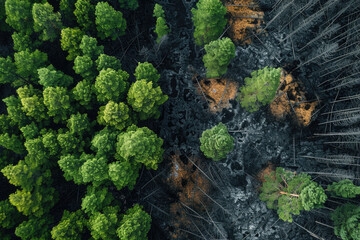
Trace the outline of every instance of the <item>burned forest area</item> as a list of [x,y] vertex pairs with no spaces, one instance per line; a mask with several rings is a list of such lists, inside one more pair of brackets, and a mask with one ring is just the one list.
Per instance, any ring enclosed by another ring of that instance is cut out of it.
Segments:
[[360,240],[360,0],[60,0],[0,0],[0,187],[0,239],[70,240],[74,239],[171,240],[213,239],[232,240],[307,240],[311,239],[334,240]]

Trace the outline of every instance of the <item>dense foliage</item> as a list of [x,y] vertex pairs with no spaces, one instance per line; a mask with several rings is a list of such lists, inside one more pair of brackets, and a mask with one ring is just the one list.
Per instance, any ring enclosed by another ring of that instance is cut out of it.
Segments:
[[264,67],[266,68],[255,71],[251,73],[252,78],[246,77],[245,80],[245,85],[241,87],[237,100],[240,101],[241,106],[245,108],[247,111],[251,112],[258,111],[260,107],[269,103],[274,99],[277,89],[280,83],[281,72],[281,68],[272,68]]
[[337,207],[333,213],[331,214],[331,218],[334,222],[334,231],[337,236],[344,240],[359,240],[360,238],[360,206],[359,206],[352,204],[348,203],[341,206]]
[[206,53],[203,57],[203,61],[205,66],[207,70],[206,76],[209,78],[219,77],[227,72],[227,68],[230,62],[235,56],[235,46],[230,38],[224,38],[209,42],[211,43],[205,45],[205,49]]
[[192,18],[195,28],[194,35],[196,45],[203,45],[208,43],[211,41],[215,40],[220,37],[224,30],[224,28],[227,22],[225,15],[227,10],[220,0],[199,0],[197,4],[196,3],[197,9],[193,8],[192,11],[193,16]]
[[157,35],[158,36],[156,41],[158,42],[156,43],[160,43],[162,38],[170,32],[170,30],[166,23],[164,10],[163,9],[161,5],[157,4],[155,4],[153,16],[156,17],[156,26],[154,31]]
[[226,158],[227,154],[234,149],[234,139],[228,132],[227,127],[223,123],[219,123],[219,124],[212,128],[204,131],[200,139],[201,144],[200,148],[206,157],[210,158],[216,161]]

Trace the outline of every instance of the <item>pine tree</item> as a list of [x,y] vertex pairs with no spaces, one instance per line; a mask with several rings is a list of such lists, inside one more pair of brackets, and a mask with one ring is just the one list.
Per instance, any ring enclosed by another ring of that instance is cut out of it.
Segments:
[[123,35],[125,34],[126,26],[126,21],[123,17],[123,14],[119,11],[117,11],[106,2],[99,2],[96,6],[95,13],[96,17],[95,24],[96,22],[96,27],[98,31],[98,37],[102,39],[104,39],[108,37],[114,40],[118,37]]
[[327,191],[328,191],[333,195],[340,197],[347,198],[354,198],[359,195],[360,195],[360,186],[358,186],[354,185],[353,181],[352,181],[348,179],[345,179],[338,182],[334,182],[330,185],[327,186]]
[[24,34],[29,35],[33,32],[33,25],[32,8],[32,4],[30,0],[7,0],[5,1],[6,23],[8,24],[15,30],[19,32],[23,32]]
[[136,80],[140,80],[145,79],[149,81],[153,82],[153,86],[157,87],[157,83],[160,77],[160,75],[157,70],[152,64],[147,62],[141,63],[139,62],[137,67],[136,67],[134,75],[136,78]]
[[360,217],[360,206],[359,206],[352,204],[348,203],[341,206],[337,207],[333,213],[331,214],[331,218],[334,222],[334,232],[336,236],[341,237],[341,239],[346,240],[360,240],[360,225],[359,221]]
[[70,61],[71,61],[81,54],[80,44],[84,34],[79,28],[65,28],[61,30],[61,46],[62,50],[66,51],[70,54],[65,58]]

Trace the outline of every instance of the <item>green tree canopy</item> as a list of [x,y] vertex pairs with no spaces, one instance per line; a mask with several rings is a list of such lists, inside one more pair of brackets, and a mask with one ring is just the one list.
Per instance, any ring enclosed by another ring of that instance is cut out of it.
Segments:
[[170,29],[166,23],[166,22],[165,18],[161,17],[157,18],[155,30],[154,31],[157,35],[157,37],[156,42],[159,43],[161,42],[162,38],[170,32]]
[[359,195],[360,195],[360,186],[358,186],[354,185],[353,181],[352,181],[348,179],[345,179],[338,182],[334,182],[331,184],[327,186],[327,191],[331,192],[331,194],[339,197],[348,198],[354,198]]
[[42,141],[44,146],[46,150],[49,154],[51,156],[57,156],[60,152],[61,151],[59,143],[57,139],[57,135],[56,131],[52,130],[47,130],[49,131],[44,132],[42,136]]
[[62,149],[62,154],[73,153],[79,152],[83,151],[83,150],[85,143],[82,139],[73,133],[72,133],[69,131],[62,131],[58,133],[57,139],[59,144]]
[[67,117],[72,110],[70,99],[67,89],[62,87],[46,87],[43,92],[45,106],[48,108],[48,115],[54,117],[54,122],[58,122],[62,120],[64,121],[67,120]]
[[152,131],[146,127],[139,128],[133,125],[128,128],[126,132],[119,135],[117,145],[117,152],[119,155],[117,158],[121,157],[127,161],[134,163],[136,162],[144,164],[148,169],[152,169],[157,170],[158,164],[162,162],[163,158],[162,157],[164,151],[162,148],[163,140],[160,138]]
[[234,146],[234,139],[228,132],[227,126],[220,122],[219,124],[212,128],[204,131],[200,139],[201,144],[200,149],[206,157],[210,158],[216,161],[226,158],[226,155],[233,150]]
[[74,13],[75,9],[75,4],[76,0],[61,0],[59,4],[59,6],[62,17],[63,20],[66,21],[71,24],[71,23],[75,21],[75,17]]
[[191,10],[193,15],[192,19],[195,27],[194,36],[196,45],[203,45],[208,43],[219,38],[222,33],[227,22],[225,15],[227,11],[226,7],[222,3],[220,0],[200,0],[196,5],[197,9],[194,8]]
[[137,204],[135,206],[130,209],[128,209],[122,220],[121,220],[119,228],[117,229],[117,233],[118,237],[122,240],[146,240],[147,238],[147,234],[149,231],[151,227],[151,216],[141,209],[143,208]]
[[105,187],[97,188],[91,185],[87,187],[87,192],[84,198],[82,198],[82,202],[81,206],[83,211],[90,216],[93,215],[98,212],[102,211],[105,207],[109,206],[114,199],[113,194],[107,191],[109,190]]
[[9,200],[5,199],[7,200],[0,201],[0,224],[1,228],[9,229],[13,228],[19,224],[21,220],[22,216],[21,215],[14,206],[10,204]]
[[40,90],[36,89],[31,85],[27,85],[19,88],[18,87],[17,92],[21,101],[22,106],[22,110],[26,113],[27,116],[31,117],[35,120],[40,122],[42,120],[48,118],[47,114],[46,113],[46,108],[43,102],[43,97]]
[[163,94],[161,89],[159,86],[155,88],[153,87],[153,83],[149,82],[145,79],[139,80],[132,84],[129,90],[127,99],[128,103],[134,111],[138,112],[140,120],[144,120],[152,117],[157,118],[161,115],[158,107],[168,100],[168,96]]
[[78,23],[82,28],[85,31],[91,31],[93,27],[94,29],[95,23],[94,25],[95,17],[95,6],[91,4],[90,0],[77,0],[75,4],[75,7],[74,14],[76,17]]
[[111,180],[119,191],[120,190],[126,186],[132,191],[136,183],[136,181],[139,176],[139,174],[140,164],[128,162],[129,161],[117,161],[110,164],[109,165],[109,176]]
[[96,20],[95,20],[97,31],[98,29],[98,36],[102,39],[109,37],[113,40],[117,39],[116,38],[125,34],[126,25],[126,21],[123,17],[123,14],[119,11],[117,11],[111,6],[106,2],[99,2],[96,6],[95,10]]
[[116,143],[117,139],[118,131],[114,131],[107,127],[96,133],[91,142],[91,149],[97,153],[97,155],[102,156],[102,155],[107,156],[111,156],[115,154],[116,152]]
[[65,28],[61,30],[61,46],[62,50],[66,51],[70,54],[65,58],[70,61],[71,61],[81,54],[80,44],[84,34],[79,28]]
[[41,68],[42,67],[46,67],[48,60],[47,54],[40,51],[36,49],[36,50],[32,52],[28,49],[24,51],[18,52],[14,54],[15,64],[17,68],[17,73],[24,78],[28,78],[31,77],[31,80],[35,83],[37,83],[38,75],[37,69]]
[[78,136],[82,136],[83,133],[87,131],[91,131],[91,126],[90,121],[86,113],[84,114],[76,113],[78,114],[72,114],[70,117],[67,122],[67,126],[69,129],[71,134],[78,134]]
[[118,207],[114,207],[110,206],[111,207],[106,207],[103,212],[103,213],[98,212],[91,216],[89,222],[92,237],[96,240],[99,239],[108,240],[112,240],[116,238],[116,229],[118,221],[118,211],[119,211]]
[[111,56],[104,54],[100,54],[97,60],[96,61],[97,69],[99,72],[104,69],[110,68],[115,70],[116,71],[122,70],[121,69],[121,64],[120,60],[113,56]]
[[136,80],[140,80],[145,79],[149,81],[153,82],[153,86],[157,86],[157,83],[160,77],[160,75],[157,70],[152,64],[147,62],[141,63],[139,62],[137,67],[136,67],[134,75],[136,78]]
[[99,56],[99,55],[103,53],[104,49],[104,47],[103,46],[99,46],[97,45],[98,43],[96,38],[90,37],[88,35],[84,35],[82,39],[80,44],[80,48],[83,54],[89,56],[92,60],[96,60]]
[[93,158],[95,156],[83,153],[79,158],[78,156],[78,158],[73,155],[68,154],[68,155],[61,156],[60,161],[59,159],[58,163],[62,171],[64,172],[64,176],[67,181],[71,181],[72,180],[77,184],[81,184],[84,182],[80,171],[81,166],[88,160]]
[[33,25],[32,8],[32,4],[30,0],[7,0],[5,1],[6,23],[7,23],[15,30],[19,32],[23,32],[28,35],[30,35],[33,31]]
[[92,104],[91,104],[95,96],[94,95],[94,91],[92,87],[93,86],[89,80],[85,80],[78,82],[78,83],[72,90],[73,95],[75,100],[77,100],[79,103],[81,105],[87,108],[87,109],[91,109],[92,108]]
[[47,215],[47,216],[36,218],[38,217],[32,217],[28,220],[23,222],[17,227],[15,231],[15,235],[19,237],[23,240],[40,240],[51,239],[50,232],[50,226],[53,222],[52,218],[51,217]]
[[58,37],[62,28],[61,15],[59,12],[55,13],[54,14],[54,10],[53,6],[46,2],[44,3],[35,3],[33,6],[32,10],[32,14],[34,21],[34,28],[35,32],[41,32],[40,37],[40,39],[44,41],[48,41],[48,40],[52,42]]
[[57,70],[51,65],[47,66],[49,67],[44,68],[40,68],[36,71],[38,71],[39,79],[39,84],[43,85],[45,87],[58,87],[56,86],[63,87],[67,87],[73,83],[73,78],[70,76],[66,75],[62,72]]
[[66,210],[64,210],[62,217],[60,221],[57,225],[52,228],[51,233],[52,239],[57,240],[82,240],[81,235],[82,233],[85,229],[86,223],[86,219],[85,219],[81,210],[77,210],[76,212],[70,212]]
[[39,132],[40,132],[38,127],[37,126],[34,122],[31,122],[31,123],[25,126],[20,128],[20,131],[24,134],[22,135],[26,138],[24,139],[32,139],[38,136]]
[[8,114],[8,116],[11,120],[11,122],[16,124],[20,127],[27,125],[29,122],[25,112],[23,111],[22,107],[21,100],[13,95],[3,99],[3,101],[6,105]]
[[12,35],[12,37],[14,45],[13,47],[15,51],[24,51],[27,49],[32,50],[38,45],[40,44],[36,43],[33,43],[33,42],[29,35],[26,34],[22,32],[14,32]]
[[7,133],[3,133],[5,134],[0,134],[0,146],[13,151],[14,152],[18,154],[22,154],[25,153],[25,149],[23,143],[23,142],[20,137],[14,134],[11,135]]
[[334,212],[331,213],[331,218],[334,222],[334,232],[336,236],[341,237],[341,239],[346,240],[360,240],[360,225],[359,221],[360,217],[360,206],[355,205],[353,204],[347,203],[345,204],[340,206],[336,208]]
[[240,88],[240,92],[237,98],[238,101],[240,101],[241,106],[245,108],[247,111],[252,112],[259,110],[260,107],[269,103],[274,99],[277,89],[280,83],[281,72],[281,68],[272,68],[264,67],[266,68],[255,71],[251,73],[252,78],[246,77],[245,80],[245,85]]
[[98,119],[99,124],[105,124],[113,127],[119,130],[121,130],[128,126],[132,124],[133,121],[132,121],[130,109],[128,107],[125,103],[121,102],[119,104],[112,101],[109,101],[105,106],[101,107],[100,107]]
[[87,160],[86,161],[80,168],[80,172],[85,183],[92,182],[95,186],[99,186],[104,180],[108,179],[108,168],[107,159],[104,157],[94,157]]
[[96,78],[95,85],[95,91],[97,95],[97,98],[100,103],[105,103],[111,100],[117,102],[124,99],[128,84],[127,80],[129,79],[129,74],[122,70],[116,71],[112,69],[108,68],[108,69],[101,70],[99,74]]
[[205,49],[206,53],[203,58],[204,64],[207,70],[206,76],[209,78],[219,77],[227,72],[227,68],[230,62],[235,56],[235,46],[230,38],[225,37],[225,38],[220,39],[212,41],[209,44],[205,45]]
[[165,13],[162,6],[160,4],[156,3],[154,7],[153,14],[153,16],[157,18],[161,17],[165,18]]
[[[16,72],[17,71],[16,66],[13,62],[11,58],[11,57],[8,56],[7,58],[0,57],[0,84],[12,83],[12,84],[16,86],[17,85],[16,82],[18,80],[22,80],[20,75],[19,77]],[[22,81],[19,82],[22,83]]]
[[75,59],[73,68],[77,74],[81,75],[85,80],[89,80],[91,81],[95,78],[96,74],[95,65],[93,61],[91,60],[90,56],[86,55],[84,56],[77,56]]

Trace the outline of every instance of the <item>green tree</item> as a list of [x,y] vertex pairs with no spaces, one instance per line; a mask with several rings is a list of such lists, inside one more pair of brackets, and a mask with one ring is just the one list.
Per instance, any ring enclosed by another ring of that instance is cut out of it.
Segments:
[[336,236],[341,237],[341,239],[346,240],[360,240],[360,225],[359,221],[360,217],[360,206],[355,205],[353,204],[347,203],[343,205],[336,208],[334,212],[331,213],[331,218],[334,222],[334,232]]
[[97,43],[98,43],[96,39],[97,38],[89,37],[88,35],[84,35],[82,39],[80,44],[80,48],[83,54],[89,56],[92,60],[96,60],[99,56],[99,55],[103,53],[104,49],[104,47],[102,46],[98,46]]
[[64,121],[67,120],[67,117],[72,110],[72,109],[69,96],[66,88],[60,87],[46,87],[43,92],[45,106],[48,108],[48,115],[54,117],[54,122],[56,123],[62,120]]
[[46,113],[46,108],[43,102],[43,98],[40,90],[36,89],[34,89],[32,85],[26,85],[26,86],[18,88],[16,91],[19,96],[22,105],[22,109],[26,114],[28,116],[39,122],[48,117]]
[[32,4],[30,0],[6,0],[5,3],[5,10],[7,18],[6,19],[6,23],[10,25],[13,29],[19,32],[23,32],[28,35],[30,35],[33,31],[33,25],[32,8]]
[[137,204],[135,206],[130,209],[128,209],[122,220],[121,220],[119,228],[117,229],[117,233],[118,237],[122,240],[146,240],[147,238],[147,234],[149,231],[151,227],[151,216],[141,209],[143,208]]
[[69,55],[65,58],[70,61],[71,61],[81,54],[80,44],[84,34],[79,28],[65,28],[61,30],[61,46],[62,50],[67,51]]
[[114,184],[118,190],[120,190],[126,186],[127,186],[129,190],[133,190],[134,187],[136,183],[137,178],[139,177],[139,173],[140,165],[136,163],[132,163],[125,161],[117,161],[110,164],[109,165],[109,176],[111,180]]
[[157,17],[156,26],[154,32],[156,33],[158,37],[157,36],[156,42],[159,43],[161,42],[162,38],[170,32],[170,30],[166,22],[165,18],[161,17],[159,17],[158,19]]
[[24,139],[32,139],[38,136],[39,132],[39,128],[37,126],[34,122],[31,122],[31,123],[25,126],[20,128],[20,131],[24,134],[22,135],[26,138]]
[[44,41],[48,41],[48,40],[52,42],[58,37],[62,28],[63,28],[61,20],[61,15],[59,12],[55,13],[54,14],[54,10],[53,6],[46,2],[44,3],[35,3],[33,6],[32,10],[32,14],[34,21],[34,28],[35,32],[41,32],[40,37],[40,39]]
[[149,81],[153,82],[153,86],[157,86],[157,83],[160,77],[160,75],[157,70],[152,64],[147,62],[141,63],[139,62],[137,67],[136,67],[134,75],[136,78],[136,80],[140,80],[145,79]]
[[107,127],[102,130],[96,133],[91,142],[91,149],[96,152],[98,156],[111,156],[115,154],[116,152],[116,143],[118,132],[119,131],[114,131]]
[[118,211],[119,211],[118,207],[114,207],[110,206],[111,207],[106,207],[103,212],[103,213],[98,212],[91,216],[89,222],[92,237],[96,240],[99,239],[108,240],[112,240],[116,238],[116,229],[118,221]]
[[212,41],[209,44],[205,45],[205,49],[206,53],[203,58],[204,64],[207,70],[206,76],[209,78],[219,77],[227,72],[227,68],[230,62],[235,56],[235,46],[230,38],[225,37],[225,38],[220,39]]
[[11,120],[11,123],[15,123],[16,124],[20,127],[27,125],[29,121],[27,117],[25,112],[22,109],[22,107],[21,100],[13,95],[3,99],[3,101],[6,105],[8,114],[8,116]]
[[31,77],[32,82],[37,83],[38,74],[37,69],[41,68],[42,67],[46,67],[48,60],[47,54],[40,51],[36,49],[35,51],[31,52],[31,51],[27,49],[27,50],[19,52],[18,52],[14,54],[15,64],[17,68],[17,72],[21,77],[25,78],[29,78]]
[[62,154],[73,153],[79,152],[83,151],[83,150],[85,143],[82,139],[77,136],[69,131],[64,132],[62,131],[58,133],[57,139],[59,144],[62,149]]
[[149,82],[145,79],[142,80],[139,80],[132,84],[129,90],[127,99],[128,103],[134,111],[138,112],[140,120],[144,120],[152,117],[157,118],[161,115],[158,107],[168,100],[168,96],[163,94],[159,86],[155,88],[153,87],[153,83]]
[[95,20],[97,31],[98,29],[98,36],[102,39],[109,37],[113,40],[117,39],[116,38],[125,34],[126,25],[126,21],[123,17],[123,14],[119,11],[117,11],[111,6],[106,2],[100,2],[96,4],[95,12],[96,20]]
[[59,143],[57,139],[57,135],[56,131],[52,130],[47,130],[49,131],[44,132],[42,136],[42,141],[44,146],[46,150],[49,154],[51,156],[57,156],[60,152],[61,151]]
[[95,187],[91,185],[87,187],[87,192],[84,198],[82,198],[82,202],[81,206],[83,211],[90,216],[93,215],[98,212],[102,211],[105,207],[109,206],[114,199],[113,195],[110,193],[106,187],[98,188]]
[[48,67],[44,68],[39,68],[38,71],[39,79],[39,84],[43,85],[45,87],[58,87],[56,86],[63,87],[67,87],[73,83],[73,78],[70,76],[66,75],[61,71],[56,70],[53,66],[54,65],[49,65]]
[[108,168],[107,159],[104,157],[93,157],[95,158],[88,159],[80,168],[80,172],[82,176],[84,182],[87,183],[92,182],[94,186],[98,186],[102,183],[107,179],[108,179]]
[[206,157],[213,159],[214,161],[218,161],[227,157],[225,156],[234,149],[234,139],[228,132],[227,126],[220,122],[219,124],[212,128],[204,131],[200,139],[201,144],[200,149]]
[[75,21],[75,17],[74,13],[75,9],[75,4],[76,0],[61,0],[59,4],[59,6],[62,17],[63,20],[68,22],[70,24],[74,22]]
[[[11,57],[8,56],[7,58],[0,57],[0,84],[12,83],[16,86],[18,84],[14,83],[19,79],[22,80],[20,75],[19,77],[16,72],[17,71],[16,66],[13,62],[11,58]],[[22,83],[23,81],[19,82]]]
[[51,239],[50,232],[50,226],[53,222],[52,218],[49,216],[45,216],[47,217],[32,217],[28,220],[23,222],[17,227],[15,231],[15,235],[19,237],[23,240],[42,240]]
[[157,170],[158,164],[162,162],[163,158],[162,157],[164,151],[162,148],[163,140],[160,138],[152,131],[146,127],[139,128],[133,125],[128,128],[126,132],[121,134],[118,136],[117,149],[118,159],[121,160],[120,156],[127,161],[134,163],[136,162],[144,164],[148,169],[152,169]]
[[5,199],[7,200],[0,201],[0,224],[1,228],[9,229],[13,228],[17,225],[18,225],[22,217],[15,207],[10,204],[9,200]]
[[128,126],[132,124],[131,114],[130,110],[126,104],[122,102],[118,103],[120,104],[110,101],[105,105],[106,106],[100,107],[99,114],[99,123],[104,123],[107,125],[112,126],[117,129],[121,130]]
[[138,4],[138,0],[119,0],[120,5],[123,9],[124,8],[128,9],[133,10],[137,9],[139,5]]
[[64,176],[67,181],[71,181],[72,180],[77,184],[81,184],[84,182],[80,171],[81,166],[88,160],[93,158],[93,155],[91,155],[83,153],[80,157],[77,157],[73,155],[68,154],[68,155],[61,156],[59,161],[58,162],[60,169],[64,172]]
[[252,112],[259,110],[260,107],[269,103],[274,99],[277,89],[280,83],[281,72],[281,68],[272,68],[264,67],[266,68],[255,71],[251,73],[252,78],[246,77],[245,80],[245,85],[241,87],[237,100],[240,101],[241,106],[245,108],[247,111]]
[[100,54],[97,60],[96,61],[97,69],[100,73],[101,70],[110,68],[115,70],[116,71],[122,70],[121,69],[121,64],[120,60],[113,56],[111,56],[104,54]]
[[87,109],[91,109],[92,108],[92,104],[91,104],[94,98],[94,93],[91,82],[87,80],[85,80],[78,82],[78,83],[72,90],[73,95],[75,100],[77,100],[79,103],[81,105],[87,108]]
[[260,189],[261,190],[260,199],[266,203],[269,209],[276,209],[280,219],[284,221],[292,222],[293,220],[292,215],[299,215],[301,210],[309,210],[322,207],[325,202],[327,197],[323,189],[316,183],[312,181],[310,176],[304,173],[296,174],[294,172],[288,171],[279,167],[275,171],[271,172],[270,175],[265,175],[265,181]]
[[194,8],[191,10],[193,15],[192,19],[195,27],[194,36],[196,45],[203,45],[208,43],[219,38],[222,33],[227,22],[225,15],[227,10],[220,0],[200,0],[196,5],[197,9]]
[[25,147],[28,152],[28,154],[25,159],[26,162],[30,165],[32,165],[36,167],[44,164],[48,165],[52,163],[48,160],[49,157],[45,147],[44,146],[41,138],[39,136],[38,138],[30,139],[26,140],[24,144]]
[[67,122],[67,126],[69,129],[71,134],[77,134],[81,137],[83,133],[87,131],[90,131],[91,128],[90,121],[86,113],[84,114],[76,113],[78,114],[72,114],[70,117]]
[[101,70],[99,74],[96,78],[95,85],[95,91],[97,95],[97,98],[100,103],[105,103],[111,100],[117,102],[123,99],[125,95],[127,89],[128,83],[127,81],[129,77],[128,73],[122,70],[116,71],[112,69],[108,68],[108,69]]
[[81,240],[82,234],[85,230],[86,220],[83,215],[80,209],[75,212],[70,212],[66,210],[64,210],[62,217],[60,221],[57,225],[52,228],[51,233],[52,239],[57,240]]
[[10,27],[5,21],[6,17],[5,6],[5,0],[0,0],[0,31],[10,31]]
[[81,75],[85,80],[91,80],[91,81],[95,78],[96,74],[95,65],[94,63],[88,55],[84,55],[86,56],[77,56],[75,59],[73,68],[77,74]]
[[22,32],[14,32],[12,35],[13,42],[14,44],[13,49],[16,51],[24,51],[27,49],[32,50],[39,45],[38,42],[33,42],[30,36]]
[[159,18],[160,17],[166,18],[165,17],[165,13],[162,6],[161,5],[156,3],[154,7],[153,13],[153,17]]
[[94,25],[95,15],[95,6],[91,4],[90,0],[77,0],[75,4],[75,7],[74,14],[76,17],[78,24],[82,27],[84,31],[91,31],[95,24]]
[[338,182],[334,182],[331,184],[327,186],[327,191],[329,191],[332,195],[345,198],[354,198],[358,195],[360,195],[360,186],[358,186],[354,185],[353,181],[352,181],[348,179],[345,179]]
[[20,137],[14,134],[10,135],[7,133],[3,133],[5,134],[0,134],[0,146],[1,146],[14,152],[18,154],[22,154],[25,153],[25,149],[23,145],[23,142]]

